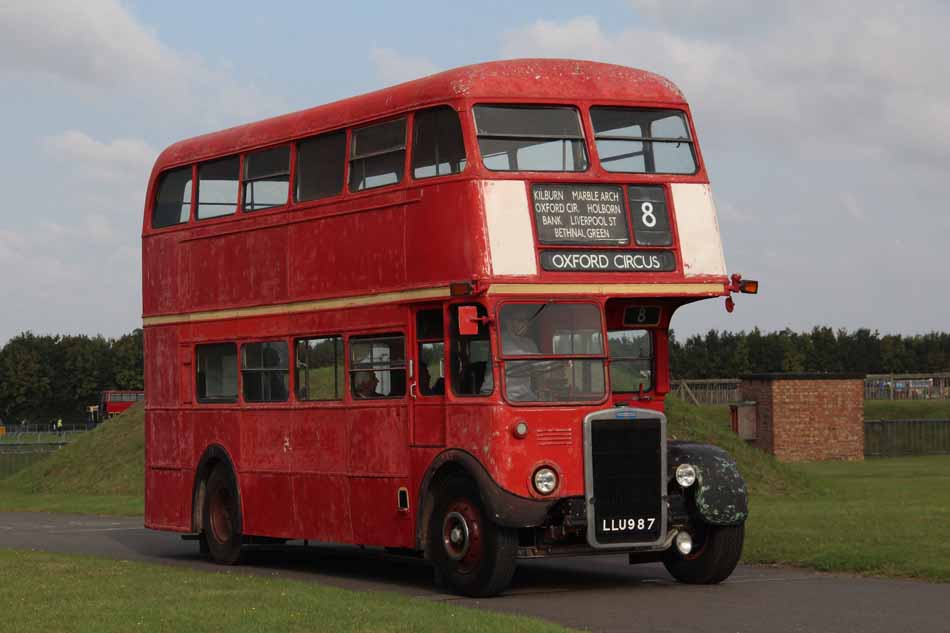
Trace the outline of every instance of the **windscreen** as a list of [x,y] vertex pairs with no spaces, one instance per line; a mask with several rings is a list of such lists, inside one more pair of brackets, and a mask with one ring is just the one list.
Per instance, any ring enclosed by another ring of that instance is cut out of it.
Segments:
[[572,107],[541,107],[502,105],[483,105],[474,107],[474,113],[479,146],[485,167],[494,171],[537,171],[574,172],[587,170],[588,163],[580,120],[577,110]]
[[562,304],[552,303],[534,304],[510,303],[502,306],[500,313],[500,332],[502,353],[504,360],[505,392],[509,400],[515,402],[566,402],[600,400],[605,393],[604,364],[602,358],[604,350],[600,310],[597,306],[589,304]]

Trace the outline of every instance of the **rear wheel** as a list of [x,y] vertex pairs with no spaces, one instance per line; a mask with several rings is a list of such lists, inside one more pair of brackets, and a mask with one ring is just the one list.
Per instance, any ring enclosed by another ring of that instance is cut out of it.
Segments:
[[744,523],[737,526],[716,526],[704,524],[697,529],[694,538],[694,550],[688,555],[684,556],[673,547],[664,553],[663,562],[669,573],[678,581],[689,584],[717,584],[729,577],[739,562],[744,540]]
[[236,484],[233,472],[226,466],[220,463],[212,472],[207,481],[203,514],[203,537],[212,560],[220,564],[233,565],[239,563],[241,559],[243,542],[241,518]]
[[496,595],[508,587],[514,572],[517,547],[517,531],[499,526],[489,520],[474,484],[464,479],[454,478],[443,483],[435,492],[434,507],[428,527],[428,554],[436,569],[437,584],[457,593],[472,597],[484,597]]

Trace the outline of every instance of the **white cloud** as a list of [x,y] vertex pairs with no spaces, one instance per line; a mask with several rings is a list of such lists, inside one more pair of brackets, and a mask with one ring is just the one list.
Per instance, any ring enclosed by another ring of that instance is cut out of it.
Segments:
[[52,90],[68,89],[86,98],[106,102],[118,96],[136,101],[140,107],[159,114],[166,119],[173,117],[188,120],[209,128],[217,128],[271,115],[285,109],[282,99],[267,97],[256,87],[236,78],[230,68],[214,67],[198,56],[180,52],[163,43],[155,32],[139,23],[123,5],[115,0],[45,0],[41,2],[11,2],[0,5],[0,73],[10,75],[22,81],[37,81],[38,76],[52,79]]
[[386,84],[393,84],[408,81],[438,72],[441,68],[426,58],[404,55],[392,49],[373,47],[370,52],[370,59],[376,69],[377,77]]
[[82,131],[70,130],[60,134],[41,138],[40,143],[43,148],[53,159],[71,164],[87,178],[91,177],[98,180],[113,181],[134,176],[140,185],[143,176],[147,176],[159,152],[141,139],[116,139],[109,142],[98,141]]

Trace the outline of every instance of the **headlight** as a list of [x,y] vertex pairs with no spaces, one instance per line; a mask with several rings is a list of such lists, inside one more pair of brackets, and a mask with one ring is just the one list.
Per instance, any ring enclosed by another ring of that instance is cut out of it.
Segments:
[[685,463],[680,465],[676,468],[675,475],[676,481],[681,487],[686,488],[692,485],[696,479],[696,470],[691,464]]
[[546,467],[541,467],[533,474],[533,484],[536,491],[540,494],[545,495],[549,495],[557,488],[558,482],[558,475],[552,468]]

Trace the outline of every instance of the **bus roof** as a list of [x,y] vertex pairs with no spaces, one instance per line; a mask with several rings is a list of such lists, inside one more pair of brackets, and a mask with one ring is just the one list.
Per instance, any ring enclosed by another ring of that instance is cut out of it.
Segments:
[[350,125],[434,103],[456,100],[505,99],[520,101],[527,99],[555,99],[567,102],[582,100],[653,102],[667,104],[684,103],[683,95],[671,81],[654,73],[612,64],[566,59],[516,59],[465,66],[344,100],[184,140],[170,146],[158,157],[153,174],[170,166],[266,145],[286,139]]

